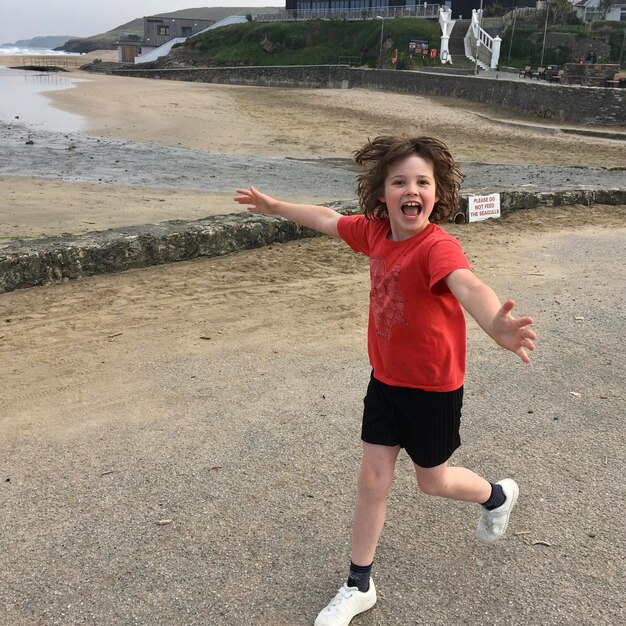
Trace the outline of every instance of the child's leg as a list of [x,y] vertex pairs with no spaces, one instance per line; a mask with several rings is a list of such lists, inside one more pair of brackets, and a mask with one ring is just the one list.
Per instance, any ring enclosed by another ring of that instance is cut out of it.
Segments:
[[450,467],[447,462],[435,467],[429,468],[424,468],[414,464],[417,481],[421,491],[427,494],[458,500],[483,504],[489,499],[492,489],[491,484],[486,480],[470,470],[460,467]]
[[363,441],[363,454],[358,484],[353,523],[351,560],[355,565],[369,566],[373,561],[379,537],[382,531],[386,514],[386,500],[388,492],[393,480],[395,466],[400,447],[370,444]]
[[393,480],[395,465],[400,447],[374,444],[363,442],[363,455],[359,476],[353,523],[351,565],[347,583],[342,586],[336,596],[319,614],[315,622],[315,626],[346,626],[354,616],[371,608],[376,602],[376,591],[370,572],[379,537],[385,521],[387,494]]
[[508,525],[509,517],[518,497],[519,488],[513,479],[504,479],[493,485],[470,470],[460,467],[449,467],[447,462],[432,468],[424,468],[414,464],[419,487],[425,493],[463,501],[473,502],[483,504],[477,531],[478,538],[485,543],[492,543],[504,534]]

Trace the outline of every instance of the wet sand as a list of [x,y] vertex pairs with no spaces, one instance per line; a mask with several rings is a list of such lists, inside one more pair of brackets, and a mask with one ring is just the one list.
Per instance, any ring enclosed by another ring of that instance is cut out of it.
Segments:
[[[275,89],[176,82],[109,76],[73,70],[67,75],[84,79],[76,88],[45,94],[56,106],[89,119],[80,136],[152,143],[156,154],[162,146],[241,157],[241,179],[231,186],[254,184],[267,190],[265,175],[247,176],[246,158],[273,157],[313,160],[338,158],[345,160],[370,136],[407,130],[439,136],[447,142],[458,161],[522,167],[526,165],[553,167],[623,168],[626,161],[626,141],[547,133],[537,130],[505,126],[484,117],[498,118],[499,112],[456,100],[353,90],[323,90]],[[199,196],[188,190],[164,193],[159,211],[154,211],[159,182],[124,182],[114,191],[107,187],[104,194],[97,183],[109,183],[109,177],[98,175],[75,183],[50,180],[51,173],[29,180],[29,171],[12,171],[10,176],[0,176],[0,191],[12,198],[10,216],[4,211],[5,237],[83,231],[90,225],[97,229],[165,219],[193,219],[207,214],[233,211],[227,196],[229,189],[221,188]],[[330,170],[313,188],[301,191],[297,174],[285,176],[282,187],[270,188],[273,193],[296,200],[323,202],[353,197],[352,185],[342,185],[340,198],[336,186],[323,184],[335,178]],[[60,136],[47,157],[53,172],[58,160],[59,151],[71,149],[75,135]],[[92,53],[86,60],[114,57],[114,51]],[[84,162],[98,157],[102,150],[81,155]],[[44,194],[48,199],[44,209],[34,201]],[[519,177],[520,186],[534,182],[522,173]],[[590,173],[588,184],[593,187],[597,172]],[[271,172],[268,166],[266,173],[280,178],[280,171]],[[111,156],[109,165],[113,166],[119,156]],[[141,171],[141,166],[133,165],[133,172]],[[567,173],[557,182],[566,183]],[[119,202],[126,193],[129,202]],[[59,225],[48,231],[50,223]],[[71,178],[71,169],[64,179]]]

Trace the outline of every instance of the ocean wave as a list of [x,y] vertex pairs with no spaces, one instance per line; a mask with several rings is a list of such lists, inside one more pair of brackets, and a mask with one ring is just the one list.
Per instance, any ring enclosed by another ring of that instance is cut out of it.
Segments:
[[10,47],[0,47],[0,56],[34,56],[51,55],[58,56],[82,56],[78,53],[70,53],[63,51],[56,51],[51,49],[35,48],[24,48],[12,46]]

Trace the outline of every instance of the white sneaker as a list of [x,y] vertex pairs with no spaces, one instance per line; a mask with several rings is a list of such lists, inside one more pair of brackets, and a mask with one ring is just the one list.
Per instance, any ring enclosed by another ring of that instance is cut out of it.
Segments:
[[355,616],[372,608],[377,601],[375,586],[371,577],[368,592],[360,592],[357,587],[348,587],[346,583],[341,587],[333,600],[320,612],[315,621],[314,626],[347,626]]
[[511,479],[504,479],[495,484],[500,484],[506,497],[506,501],[500,506],[490,511],[482,507],[482,511],[477,530],[477,535],[480,541],[484,543],[492,543],[505,533],[508,525],[510,514],[517,500],[519,493],[519,488],[515,481]]

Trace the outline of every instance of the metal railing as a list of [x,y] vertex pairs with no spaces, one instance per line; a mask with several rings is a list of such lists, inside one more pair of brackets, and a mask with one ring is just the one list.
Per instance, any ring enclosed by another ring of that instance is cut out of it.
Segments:
[[385,18],[406,17],[412,17],[428,19],[438,19],[439,4],[431,4],[425,3],[417,6],[367,8],[353,9],[293,10],[287,10],[274,13],[253,15],[253,21],[266,22],[302,21],[318,19],[325,20],[337,20],[356,21],[372,19],[379,17]]
[[338,56],[338,65],[348,65],[358,67],[362,65],[362,56]]
[[77,67],[84,62],[80,58],[74,57],[67,57],[64,55],[56,55],[52,56],[41,56],[21,57],[21,62],[22,66],[60,68]]

